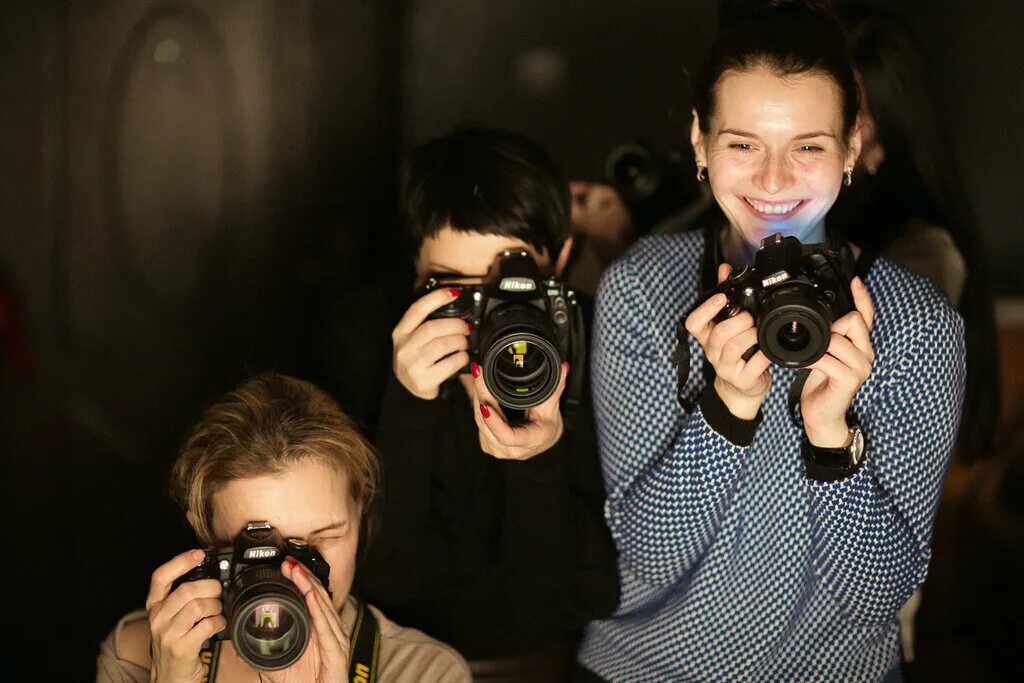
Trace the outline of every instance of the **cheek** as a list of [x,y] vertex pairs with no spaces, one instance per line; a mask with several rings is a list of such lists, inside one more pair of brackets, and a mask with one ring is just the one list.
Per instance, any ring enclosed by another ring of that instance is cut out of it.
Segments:
[[356,544],[346,539],[329,548],[325,548],[320,551],[330,566],[329,582],[333,600],[338,608],[350,592],[354,576],[356,561]]

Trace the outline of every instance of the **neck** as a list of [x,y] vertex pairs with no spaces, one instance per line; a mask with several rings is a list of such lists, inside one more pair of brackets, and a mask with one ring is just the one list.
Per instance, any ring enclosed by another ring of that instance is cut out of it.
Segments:
[[[756,253],[760,248],[760,243],[752,244],[745,238],[741,231],[730,225],[726,225],[721,235],[721,242],[725,261],[736,267],[743,265],[750,265],[754,263]],[[822,221],[804,235],[800,236],[800,241],[805,244],[822,243],[826,241],[826,234],[824,222]]]

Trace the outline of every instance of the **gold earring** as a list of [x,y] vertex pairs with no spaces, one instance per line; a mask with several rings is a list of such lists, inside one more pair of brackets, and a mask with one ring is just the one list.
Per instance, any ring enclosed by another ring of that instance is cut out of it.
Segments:
[[849,188],[852,184],[852,172],[853,170],[851,166],[850,168],[845,169],[844,174],[844,185]]
[[697,169],[696,178],[699,183],[703,183],[706,179],[705,170],[706,172],[706,166],[698,164]]

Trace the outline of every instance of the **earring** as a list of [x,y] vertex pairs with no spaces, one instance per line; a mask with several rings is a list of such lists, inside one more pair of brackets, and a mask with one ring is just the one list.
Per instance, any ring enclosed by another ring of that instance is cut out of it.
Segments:
[[699,183],[703,183],[706,179],[706,168],[708,167],[698,164],[697,169],[696,178]]
[[850,168],[845,169],[844,174],[844,185],[849,188],[852,184],[852,172],[853,170],[851,166]]

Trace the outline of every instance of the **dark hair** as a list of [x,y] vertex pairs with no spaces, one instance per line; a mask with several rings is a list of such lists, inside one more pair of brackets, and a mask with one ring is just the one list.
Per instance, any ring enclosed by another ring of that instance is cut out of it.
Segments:
[[918,219],[947,230],[968,268],[958,307],[966,323],[967,383],[961,435],[962,454],[966,459],[989,454],[993,449],[996,423],[999,415],[999,377],[994,316],[983,248],[968,197],[952,154],[952,147],[939,121],[928,84],[930,80],[925,53],[910,27],[894,13],[877,6],[861,5],[841,8],[840,14],[848,30],[851,56],[862,82],[878,142],[885,151],[885,159],[874,176],[859,175],[853,187],[841,195],[828,220],[848,240],[879,253],[902,235],[910,219]]
[[694,103],[702,132],[708,132],[710,119],[715,110],[717,89],[722,75],[729,70],[746,71],[762,67],[782,76],[820,72],[833,80],[840,96],[844,133],[847,137],[854,127],[859,106],[859,96],[853,70],[847,52],[843,28],[834,13],[823,3],[810,0],[724,0],[720,6],[719,18],[720,32],[694,79]]
[[456,230],[505,235],[521,239],[553,260],[557,258],[570,231],[570,199],[568,187],[551,157],[535,141],[511,131],[478,127],[465,127],[445,136],[431,140],[413,150],[402,167],[401,200],[405,230],[411,252],[415,256],[425,239],[447,226]]

